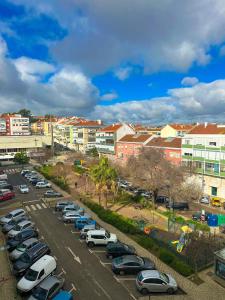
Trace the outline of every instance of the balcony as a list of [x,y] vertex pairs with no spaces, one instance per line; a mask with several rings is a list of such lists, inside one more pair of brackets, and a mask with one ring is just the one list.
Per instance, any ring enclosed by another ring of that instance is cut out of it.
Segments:
[[194,145],[186,144],[182,144],[182,148],[192,148],[193,146]]

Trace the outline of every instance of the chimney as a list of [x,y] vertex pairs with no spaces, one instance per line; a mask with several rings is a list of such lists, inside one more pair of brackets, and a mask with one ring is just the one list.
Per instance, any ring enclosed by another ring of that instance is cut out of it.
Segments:
[[205,122],[204,125],[205,129],[207,127],[208,123],[209,122]]

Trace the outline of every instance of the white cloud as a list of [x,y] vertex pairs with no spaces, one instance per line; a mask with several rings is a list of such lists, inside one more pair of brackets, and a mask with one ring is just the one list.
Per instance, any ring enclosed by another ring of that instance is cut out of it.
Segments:
[[120,68],[116,70],[115,70],[114,74],[118,79],[122,81],[125,80],[131,75],[132,69],[131,67],[123,67],[125,68]]
[[199,82],[198,78],[194,77],[184,77],[181,82],[182,85],[187,86],[192,86],[198,83]]
[[172,89],[168,91],[168,97],[164,97],[139,101],[134,100],[107,106],[101,106],[97,105],[94,111],[91,115],[96,118],[100,116],[105,120],[110,121],[118,120],[123,121],[148,122],[153,123],[164,123],[178,121],[187,121],[191,122],[196,121],[200,122],[205,121],[219,121],[224,122],[225,118],[225,79],[221,80],[217,80],[210,83],[198,83],[194,86],[181,88]]
[[101,100],[106,101],[110,101],[115,99],[119,97],[118,96],[116,92],[112,92],[105,94],[101,96]]
[[32,59],[27,57],[21,57],[19,58],[14,60],[13,62],[21,75],[21,79],[25,81],[39,81],[43,75],[45,75],[51,73],[55,71],[55,67],[54,66],[50,64],[36,59]]
[[[54,66],[41,61],[23,57],[13,61],[7,57],[7,46],[4,40],[0,40],[0,92],[0,111],[16,110],[21,108],[26,107],[32,110],[36,113],[42,113],[44,114],[48,112],[54,113],[77,114],[86,114],[92,110],[99,100],[99,91],[92,83],[90,79],[77,69],[66,66],[60,70],[56,70]],[[46,81],[39,81],[46,75],[50,75],[54,71],[56,72]]]

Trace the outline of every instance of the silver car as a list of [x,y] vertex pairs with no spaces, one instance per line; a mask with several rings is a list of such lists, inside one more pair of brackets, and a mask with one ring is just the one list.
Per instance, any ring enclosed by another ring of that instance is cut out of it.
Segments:
[[88,224],[90,225],[86,225],[81,229],[80,234],[80,238],[82,239],[86,239],[87,233],[87,232],[91,230],[95,230],[96,228],[96,224]]
[[12,238],[22,231],[26,229],[32,228],[34,227],[34,223],[29,220],[24,220],[26,221],[23,221],[17,224],[13,229],[8,232],[8,238]]
[[136,286],[137,288],[141,293],[145,295],[151,292],[160,292],[160,293],[164,292],[170,294],[172,294],[176,292],[178,287],[176,282],[174,278],[170,275],[168,274],[162,273],[156,270],[145,270],[147,271],[142,271],[137,275],[136,282]]
[[69,223],[73,223],[75,220],[80,218],[84,216],[85,217],[90,217],[90,216],[86,214],[82,215],[79,212],[75,211],[71,211],[69,212],[65,212],[67,213],[63,214],[62,220],[64,221],[62,222]]
[[25,210],[21,209],[17,209],[15,210],[14,210],[9,213],[0,219],[0,224],[2,225],[6,224],[10,221],[12,220],[16,221],[21,218],[21,217],[26,215]]
[[9,255],[10,260],[14,261],[18,259],[26,250],[28,250],[38,243],[39,243],[39,240],[35,238],[31,238],[27,240],[26,240],[22,243],[16,247],[17,248],[13,250]]

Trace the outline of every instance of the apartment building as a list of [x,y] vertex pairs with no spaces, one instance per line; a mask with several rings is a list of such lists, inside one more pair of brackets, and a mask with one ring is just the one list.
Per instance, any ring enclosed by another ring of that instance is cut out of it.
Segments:
[[124,123],[125,124],[113,124],[105,127],[96,132],[96,143],[95,145],[99,153],[102,154],[106,155],[110,158],[115,159],[116,149],[116,142],[117,142],[124,136],[128,134],[135,134],[134,130],[131,126]]
[[163,138],[176,137],[180,137],[184,136],[184,134],[188,133],[194,126],[195,125],[187,124],[168,124],[162,128],[160,132],[160,136]]
[[160,127],[151,127],[139,125],[134,125],[133,127],[136,133],[139,134],[143,134],[156,135],[160,135],[161,131],[162,128]]
[[123,137],[118,141],[116,143],[116,160],[120,163],[125,164],[131,156],[137,156],[139,155],[141,150],[148,142],[151,138],[151,135],[145,134],[128,134]]
[[35,122],[31,124],[31,132],[35,134],[47,135],[51,135],[52,127],[53,126],[55,125],[57,120],[55,118],[51,120],[44,119],[40,119]]
[[222,125],[205,123],[203,124],[199,124],[186,134],[184,136],[182,139],[182,158],[183,164],[191,167],[197,173],[200,181],[202,185],[202,189],[204,193],[214,196],[219,196],[225,198],[225,125]]
[[0,118],[0,135],[15,136],[21,136],[30,135],[30,127],[29,118],[25,117],[23,117],[19,114],[14,114],[16,115],[5,115]]
[[156,137],[151,138],[145,146],[147,149],[148,147],[158,149],[163,151],[166,159],[175,165],[181,165],[182,159],[182,150],[181,152],[182,139],[178,137],[174,137],[166,138],[158,137],[154,136]]

